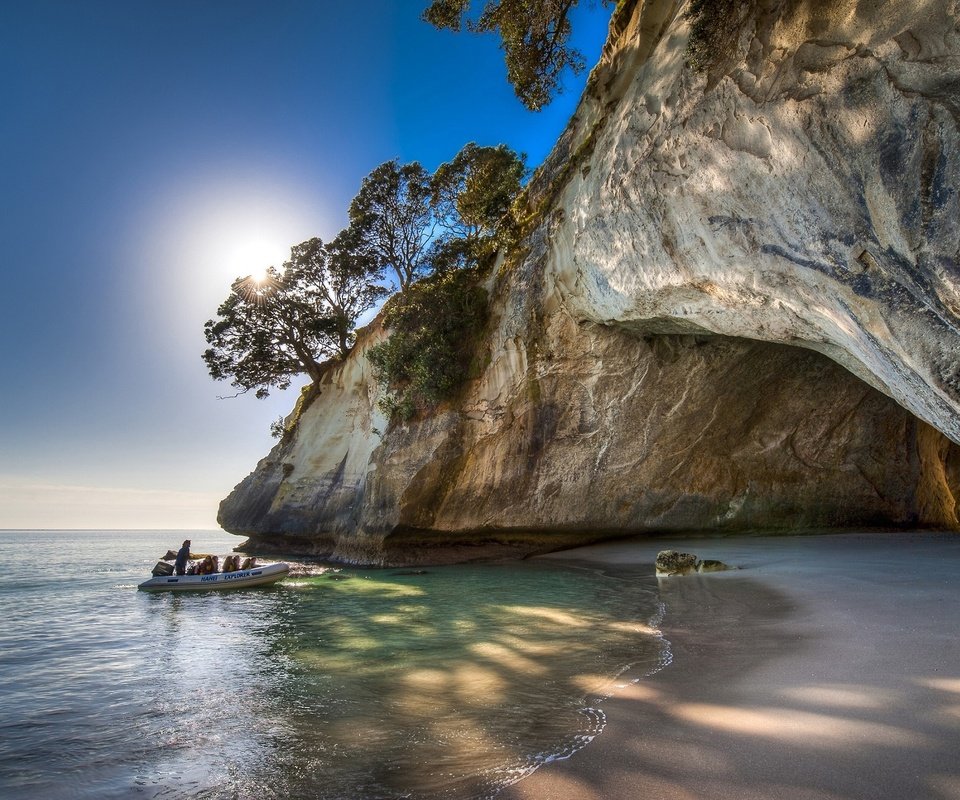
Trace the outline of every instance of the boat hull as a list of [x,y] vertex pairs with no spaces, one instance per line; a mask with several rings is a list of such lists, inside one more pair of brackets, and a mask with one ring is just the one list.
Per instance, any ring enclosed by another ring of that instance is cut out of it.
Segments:
[[192,592],[244,588],[269,584],[280,580],[288,575],[290,566],[285,563],[275,563],[235,572],[200,575],[168,576],[156,576],[138,585],[138,589],[149,592],[166,591]]

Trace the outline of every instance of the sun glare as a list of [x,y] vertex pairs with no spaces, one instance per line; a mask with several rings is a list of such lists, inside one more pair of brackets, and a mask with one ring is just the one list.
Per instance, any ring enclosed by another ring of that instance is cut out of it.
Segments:
[[262,268],[264,269],[256,270],[250,274],[250,279],[259,285],[265,283],[267,279],[267,272],[266,268]]
[[194,351],[202,341],[204,322],[214,316],[238,279],[249,279],[254,291],[267,284],[255,284],[271,265],[279,271],[290,256],[290,247],[314,236],[327,234],[332,227],[324,201],[315,194],[316,187],[304,188],[301,174],[285,176],[240,163],[182,175],[170,175],[168,184],[158,190],[153,205],[144,207],[143,227],[150,232],[149,244],[132,236],[127,243],[130,258],[143,265],[136,277],[143,296],[153,298],[157,276],[175,265],[174,284],[180,290],[168,293],[164,302],[144,302],[144,308],[155,317],[157,335],[168,343],[173,336],[185,353]]
[[262,285],[266,280],[268,267],[273,267],[278,271],[282,271],[282,265],[289,257],[291,243],[267,238],[262,236],[253,236],[246,238],[241,237],[229,253],[227,262],[230,266],[235,277],[243,277],[248,276],[255,282]]

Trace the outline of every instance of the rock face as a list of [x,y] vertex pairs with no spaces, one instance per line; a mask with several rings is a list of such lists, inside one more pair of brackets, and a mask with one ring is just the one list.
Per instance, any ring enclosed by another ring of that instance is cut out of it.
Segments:
[[683,65],[688,28],[683,4],[654,1],[620,6],[606,53],[567,132],[532,184],[530,203],[541,215],[522,247],[489,278],[492,314],[485,371],[457,400],[425,418],[390,427],[377,408],[378,391],[364,354],[385,332],[368,329],[345,364],[325,376],[319,397],[300,417],[294,430],[222,504],[219,521],[227,530],[252,536],[257,544],[371,562],[409,563],[553,549],[620,533],[918,525],[958,528],[956,498],[960,492],[960,335],[960,197],[957,116],[960,106],[960,41],[954,4],[929,0],[762,3],[720,71],[703,76]]
[[639,5],[620,49],[611,52],[550,164],[554,174],[589,140],[592,153],[572,174],[555,201],[565,216],[553,235],[551,265],[571,313],[577,317],[654,332],[706,332],[800,345],[823,352],[955,440],[960,442],[960,328],[960,194],[960,38],[956,3],[943,0],[759,2],[740,42],[732,44],[725,71],[706,78],[683,66],[687,32],[681,4],[655,1]]

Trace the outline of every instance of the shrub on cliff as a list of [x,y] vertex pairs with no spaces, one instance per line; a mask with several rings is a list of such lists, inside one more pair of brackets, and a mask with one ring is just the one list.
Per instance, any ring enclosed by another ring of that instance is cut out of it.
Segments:
[[478,340],[487,320],[487,296],[480,284],[480,273],[474,269],[463,269],[435,275],[410,286],[406,291],[391,298],[385,307],[384,324],[390,331],[390,338],[370,349],[368,356],[377,378],[388,390],[381,402],[381,407],[389,417],[408,419],[419,411],[431,409],[443,400],[451,398],[469,376]]

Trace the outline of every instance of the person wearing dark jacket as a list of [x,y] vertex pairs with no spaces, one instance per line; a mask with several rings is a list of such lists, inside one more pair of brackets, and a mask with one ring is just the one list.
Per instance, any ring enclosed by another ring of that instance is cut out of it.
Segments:
[[180,576],[185,575],[186,565],[190,555],[190,551],[191,541],[186,539],[177,554],[174,567],[175,567],[175,574]]

